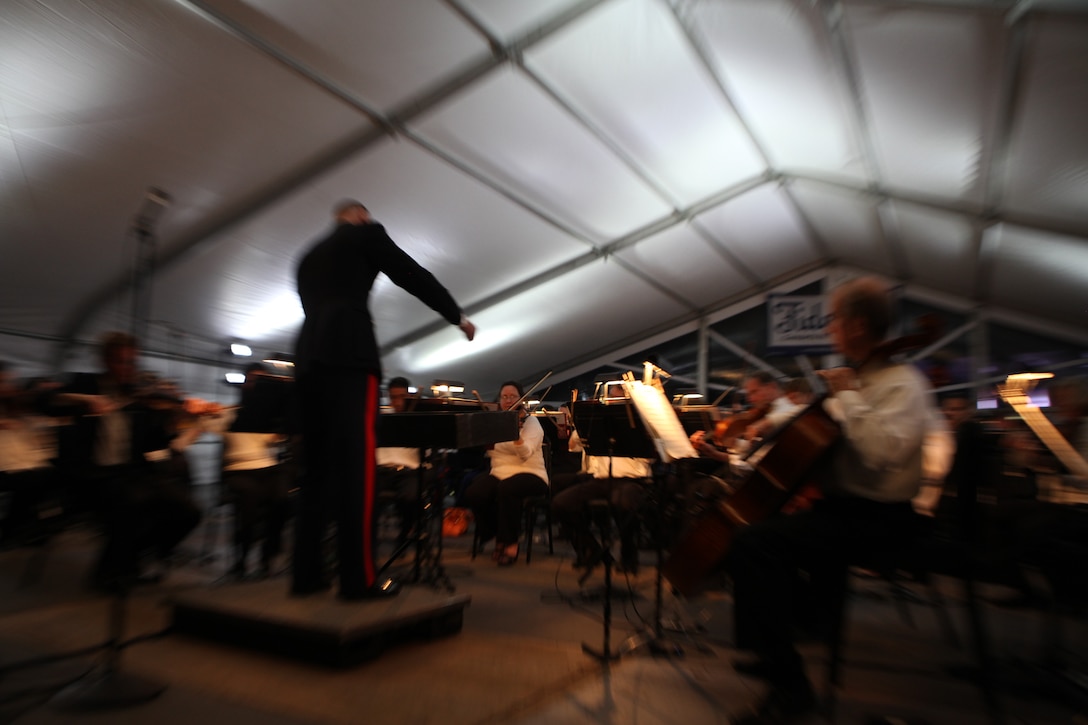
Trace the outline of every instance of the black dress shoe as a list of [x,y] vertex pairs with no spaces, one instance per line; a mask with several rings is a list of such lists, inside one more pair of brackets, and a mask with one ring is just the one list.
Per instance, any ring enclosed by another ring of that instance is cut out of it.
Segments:
[[398,581],[391,579],[386,579],[376,583],[372,586],[360,591],[346,591],[342,590],[337,594],[338,598],[344,601],[361,601],[368,600],[383,599],[395,596],[401,591],[401,585]]

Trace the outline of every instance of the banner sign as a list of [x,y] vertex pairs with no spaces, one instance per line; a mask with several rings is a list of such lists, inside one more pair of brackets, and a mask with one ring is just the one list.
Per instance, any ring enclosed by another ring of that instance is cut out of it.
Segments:
[[833,352],[831,342],[825,331],[830,317],[830,301],[827,295],[788,295],[770,294],[767,301],[768,317],[768,347],[774,350],[799,354],[829,354]]

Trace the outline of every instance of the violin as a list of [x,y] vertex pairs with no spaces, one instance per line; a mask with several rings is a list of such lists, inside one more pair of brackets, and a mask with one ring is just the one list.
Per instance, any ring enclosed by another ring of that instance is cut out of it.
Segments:
[[733,447],[737,439],[743,436],[747,428],[763,419],[770,410],[770,404],[750,408],[747,410],[733,415],[716,423],[712,437],[714,444],[726,449]]

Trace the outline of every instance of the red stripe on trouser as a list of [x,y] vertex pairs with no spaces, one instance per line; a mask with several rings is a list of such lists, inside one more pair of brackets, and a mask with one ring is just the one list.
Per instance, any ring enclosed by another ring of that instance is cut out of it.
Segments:
[[365,461],[362,521],[363,527],[362,545],[363,549],[363,562],[366,585],[371,586],[375,583],[376,575],[372,544],[372,531],[373,527],[376,479],[376,455],[375,434],[378,393],[378,378],[374,375],[369,375],[367,381],[366,407],[364,419],[363,441]]

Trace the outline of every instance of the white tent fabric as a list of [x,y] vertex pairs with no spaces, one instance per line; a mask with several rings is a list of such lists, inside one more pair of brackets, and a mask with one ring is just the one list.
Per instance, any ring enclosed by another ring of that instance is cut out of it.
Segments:
[[490,391],[503,379],[575,371],[623,346],[683,330],[736,304],[846,268],[885,275],[914,294],[936,296],[1085,344],[1088,290],[1088,3],[978,0],[354,0],[4,0],[0,9],[0,355],[31,371],[79,364],[69,356],[102,331],[131,325],[130,287],[136,247],[131,221],[149,186],[167,190],[173,201],[155,223],[156,270],[152,283],[147,346],[184,358],[214,360],[229,341],[244,340],[260,351],[289,351],[301,316],[293,285],[294,265],[307,244],[329,227],[331,206],[345,196],[363,200],[399,244],[443,281],[481,329],[470,345],[429,310],[383,279],[371,297],[387,372],[417,379],[456,378]]

